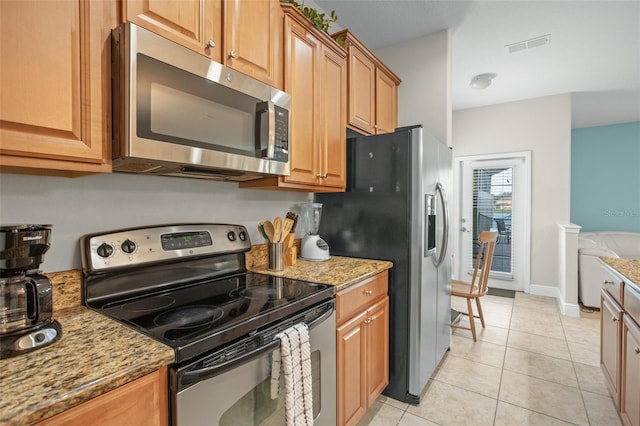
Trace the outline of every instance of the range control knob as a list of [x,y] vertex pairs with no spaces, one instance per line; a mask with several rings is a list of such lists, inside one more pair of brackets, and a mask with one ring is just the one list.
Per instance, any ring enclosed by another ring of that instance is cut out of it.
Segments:
[[247,235],[245,231],[243,230],[239,232],[239,239],[244,242],[245,241],[247,240]]
[[124,253],[130,254],[134,252],[136,248],[136,243],[128,239],[121,244],[121,248]]
[[97,249],[97,253],[100,257],[107,258],[111,256],[113,254],[114,250],[112,246],[106,243],[102,243]]
[[236,235],[234,231],[229,231],[227,235],[229,241],[235,241],[236,239]]

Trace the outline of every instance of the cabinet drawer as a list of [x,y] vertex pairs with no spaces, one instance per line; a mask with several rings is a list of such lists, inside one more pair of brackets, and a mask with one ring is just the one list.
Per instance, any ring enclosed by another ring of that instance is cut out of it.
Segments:
[[363,310],[382,297],[386,296],[388,288],[388,272],[384,271],[357,284],[343,291],[339,292],[336,296],[337,323],[339,324],[348,319],[358,312]]
[[640,324],[640,293],[634,288],[630,285],[626,284],[624,286],[624,309],[628,315],[634,319],[636,323]]
[[608,272],[603,275],[604,279],[601,285],[602,289],[606,290],[616,301],[618,304],[622,305],[623,299],[623,290],[624,284],[619,278],[612,274]]

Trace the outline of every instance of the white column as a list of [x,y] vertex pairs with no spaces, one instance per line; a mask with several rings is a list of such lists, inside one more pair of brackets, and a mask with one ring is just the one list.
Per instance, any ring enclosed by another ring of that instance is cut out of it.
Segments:
[[582,226],[570,224],[558,224],[559,232],[558,245],[559,243],[558,252],[560,258],[558,264],[558,278],[560,298],[559,302],[561,313],[568,316],[579,317],[580,313],[578,299],[578,235]]

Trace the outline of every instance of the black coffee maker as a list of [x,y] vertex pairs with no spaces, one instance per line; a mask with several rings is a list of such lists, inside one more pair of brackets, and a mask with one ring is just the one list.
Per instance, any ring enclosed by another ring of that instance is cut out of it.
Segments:
[[39,266],[43,261],[43,255],[49,248],[51,225],[0,225],[0,358],[6,358],[29,352],[50,344],[60,338],[62,333],[60,324],[52,318],[52,286],[50,280],[39,272]]

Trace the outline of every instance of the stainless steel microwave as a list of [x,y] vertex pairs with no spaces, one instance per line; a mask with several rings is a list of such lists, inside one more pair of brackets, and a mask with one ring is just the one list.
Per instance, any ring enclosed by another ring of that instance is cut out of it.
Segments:
[[287,93],[258,81],[131,23],[125,23],[112,31],[113,171],[239,181],[245,181],[269,175],[286,175],[290,174],[289,149],[289,113],[291,98]]

